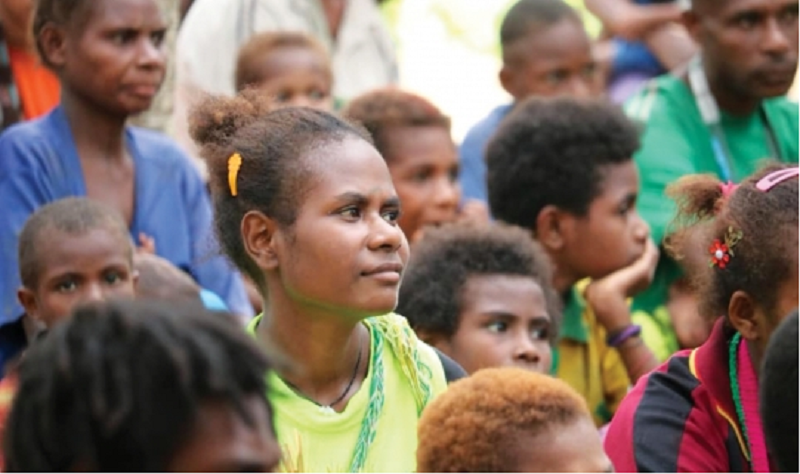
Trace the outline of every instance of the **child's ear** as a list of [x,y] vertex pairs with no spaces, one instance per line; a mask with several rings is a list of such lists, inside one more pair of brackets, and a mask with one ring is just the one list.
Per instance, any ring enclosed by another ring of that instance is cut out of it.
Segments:
[[759,311],[757,311],[757,305],[750,295],[743,291],[738,290],[733,293],[729,302],[728,311],[728,320],[734,329],[738,331],[744,339],[754,341],[759,339],[761,331],[759,326],[764,322],[759,320]]
[[535,232],[537,241],[549,251],[557,251],[562,249],[565,243],[564,235],[563,214],[559,209],[551,205],[547,205],[539,213],[536,220],[536,228]]
[[271,270],[278,267],[278,253],[276,250],[276,233],[278,229],[277,222],[258,211],[250,211],[246,213],[241,222],[241,233],[245,250],[258,267],[267,270]]
[[515,73],[510,66],[504,64],[498,74],[499,80],[503,88],[507,93],[513,97],[517,98],[517,90],[515,78]]
[[52,23],[48,23],[42,29],[37,40],[45,63],[48,63],[57,68],[64,66],[66,59],[66,45],[65,41],[66,35],[65,30]]
[[33,291],[25,287],[20,287],[17,292],[18,301],[23,307],[27,316],[39,323],[38,308],[38,303]]

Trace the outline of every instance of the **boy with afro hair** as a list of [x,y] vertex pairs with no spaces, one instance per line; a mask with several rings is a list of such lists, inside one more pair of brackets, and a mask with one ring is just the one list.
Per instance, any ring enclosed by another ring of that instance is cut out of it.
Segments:
[[417,455],[419,472],[612,472],[613,468],[603,449],[584,400],[564,382],[543,374],[533,373],[516,368],[493,368],[480,371],[468,378],[455,382],[425,410],[419,424],[419,444]]
[[547,374],[551,367],[551,343],[555,341],[560,314],[560,305],[551,285],[551,272],[547,255],[522,229],[502,224],[483,226],[472,224],[451,224],[429,231],[415,249],[400,289],[398,312],[406,316],[412,327],[422,339],[451,357],[469,373],[488,367],[513,366]]
[[639,187],[637,169],[631,157],[639,146],[637,129],[617,107],[603,102],[562,98],[549,100],[533,98],[520,104],[502,125],[487,148],[488,184],[491,211],[497,219],[525,228],[539,241],[549,255],[554,266],[553,285],[564,303],[564,317],[554,358],[555,373],[585,397],[598,426],[608,422],[627,392],[629,385],[659,364],[641,338],[642,327],[632,321],[627,300],[650,284],[658,256],[657,248],[649,238],[649,228],[635,210]]

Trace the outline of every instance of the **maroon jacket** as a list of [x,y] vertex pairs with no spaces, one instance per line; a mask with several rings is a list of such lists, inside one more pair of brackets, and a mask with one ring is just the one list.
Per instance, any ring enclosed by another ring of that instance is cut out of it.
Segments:
[[716,322],[708,340],[700,348],[678,352],[646,377],[642,377],[621,404],[612,421],[605,439],[605,449],[618,472],[750,472],[749,453],[743,439],[731,394],[728,358],[728,343],[734,332],[724,325],[724,317]]

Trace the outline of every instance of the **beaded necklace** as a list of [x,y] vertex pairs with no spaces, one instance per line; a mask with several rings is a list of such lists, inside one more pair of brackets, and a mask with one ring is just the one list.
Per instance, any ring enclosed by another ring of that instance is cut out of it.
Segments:
[[[746,346],[743,342],[740,334],[736,333],[729,343],[729,373],[731,392],[739,425],[744,439],[747,458],[752,472],[769,472],[770,468],[758,409],[757,388],[758,383],[750,362],[749,353]],[[746,413],[748,408],[751,413]]]

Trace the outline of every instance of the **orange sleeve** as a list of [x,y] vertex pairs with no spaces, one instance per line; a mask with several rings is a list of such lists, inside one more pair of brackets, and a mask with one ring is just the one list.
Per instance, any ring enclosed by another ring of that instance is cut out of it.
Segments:
[[9,47],[10,63],[14,82],[17,88],[22,105],[24,118],[28,120],[41,116],[48,112],[58,104],[60,97],[60,83],[55,74],[43,65],[35,54],[26,50],[13,47]]

